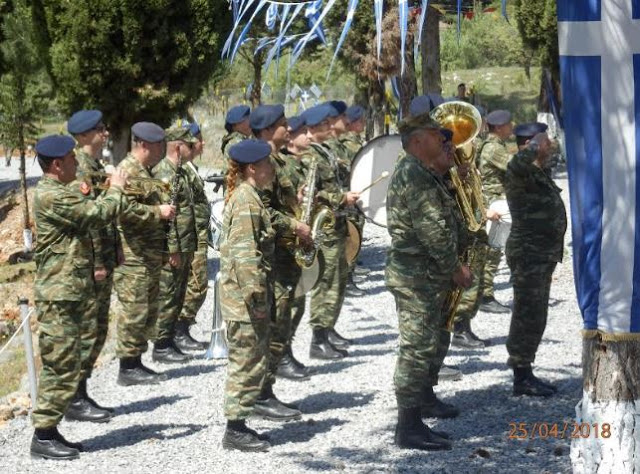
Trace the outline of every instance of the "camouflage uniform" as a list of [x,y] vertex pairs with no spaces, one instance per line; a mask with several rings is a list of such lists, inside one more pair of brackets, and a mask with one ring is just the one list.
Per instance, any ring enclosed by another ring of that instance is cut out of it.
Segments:
[[269,355],[269,318],[259,319],[254,318],[254,311],[270,312],[273,304],[272,269],[275,233],[271,225],[270,216],[257,192],[250,184],[243,182],[234,191],[225,207],[223,222],[220,263],[220,301],[222,314],[227,326],[227,336],[229,352],[224,402],[224,415],[229,420],[239,420],[247,418],[252,412],[267,376]]
[[562,261],[564,236],[567,226],[566,211],[560,194],[561,190],[545,172],[533,164],[537,154],[530,150],[524,150],[516,154],[509,164],[506,175],[505,189],[513,221],[511,232],[506,245],[507,262],[511,270],[514,294],[514,301],[512,319],[506,345],[509,355],[508,364],[512,367],[529,367],[533,362],[546,325],[552,274],[557,263]]
[[347,132],[341,136],[339,140],[344,147],[349,151],[351,158],[351,164],[353,164],[353,159],[357,153],[362,147],[364,144],[361,135],[354,132]]
[[[176,217],[168,224],[167,241],[168,253],[180,253],[180,264],[174,268],[167,260],[163,265],[160,280],[158,317],[156,323],[155,341],[170,339],[175,335],[175,325],[182,310],[184,300],[193,257],[198,241],[192,192],[184,166],[179,168],[168,158],[164,158],[153,170],[154,177],[177,186],[171,193],[175,195]],[[176,173],[178,178],[176,183]]]
[[[319,282],[311,292],[311,311],[310,324],[313,329],[330,329],[334,327],[340,312],[344,299],[348,273],[348,267],[345,252],[345,241],[347,233],[346,220],[344,216],[336,216],[336,222],[334,228],[325,230],[325,235],[320,246],[325,265],[323,274]],[[312,144],[307,155],[303,159],[305,165],[308,169],[313,156],[317,159],[317,177],[316,198],[319,204],[327,205],[334,211],[340,207],[344,198],[343,185],[339,178],[339,165],[336,159],[327,148],[317,144]]]
[[[107,272],[106,278],[100,281],[95,281],[95,299],[87,299],[87,304],[92,307],[86,313],[87,318],[91,313],[96,319],[97,333],[93,349],[88,359],[83,362],[83,367],[89,378],[96,361],[105,344],[109,325],[109,312],[113,282],[113,272],[117,263],[116,251],[117,239],[117,232],[114,222],[102,228],[90,230],[93,252],[94,267],[104,267]],[[88,196],[94,199],[105,193],[97,187],[103,180],[96,178],[84,178],[83,175],[89,173],[104,173],[105,169],[101,162],[95,160],[81,149],[77,149],[76,154],[78,177],[83,180],[92,188]]]
[[[504,189],[505,177],[507,165],[511,157],[507,150],[505,142],[495,135],[490,133],[487,139],[481,146],[479,151],[480,159],[480,168],[483,184],[483,190],[487,204],[491,204],[493,201],[505,199]],[[493,283],[502,255],[502,249],[494,248],[489,248],[487,254],[483,278],[483,286],[481,290],[485,297],[494,297],[494,292]]]
[[[221,151],[223,155],[223,160],[221,174],[226,176],[228,168],[228,162],[230,158],[228,151],[232,146],[246,139],[246,136],[240,132],[234,131],[224,136],[221,143]],[[226,182],[223,187],[226,191]]]
[[36,405],[32,418],[35,428],[49,428],[58,424],[77,390],[79,381],[87,377],[89,370],[83,363],[89,359],[95,343],[97,321],[95,317],[86,318],[92,309],[91,304],[95,290],[93,274],[94,264],[91,229],[107,226],[115,217],[120,207],[121,190],[111,189],[95,200],[85,198],[80,191],[77,182],[67,185],[45,176],[38,183],[34,198],[34,213],[38,238],[35,246],[36,275],[34,287],[37,315],[39,323],[39,344],[42,363]]
[[[140,196],[129,195],[123,203],[123,209],[118,221],[118,230],[125,262],[115,269],[114,286],[123,309],[118,317],[116,354],[118,358],[134,358],[143,354],[148,348],[148,339],[153,338],[158,311],[159,283],[163,262],[166,258],[166,223],[161,218],[159,205],[163,203],[164,192],[150,185],[139,186],[145,192]],[[130,177],[152,177],[150,171],[143,166],[129,153],[117,167],[128,173]]]
[[190,188],[193,193],[193,207],[198,238],[197,247],[192,260],[183,307],[179,318],[193,324],[197,314],[205,300],[208,287],[207,256],[211,210],[205,191],[204,182],[198,173],[197,168],[192,162],[184,166]]
[[397,166],[390,183],[387,199],[387,223],[392,242],[388,252],[385,278],[387,286],[395,298],[399,321],[400,345],[394,378],[398,408],[409,408],[421,406],[424,388],[437,384],[438,373],[448,349],[450,336],[445,327],[447,315],[444,309],[448,293],[453,289],[452,276],[460,267],[459,256],[466,246],[467,236],[466,227],[455,200],[448,191],[442,178],[429,171],[415,156],[407,155]]

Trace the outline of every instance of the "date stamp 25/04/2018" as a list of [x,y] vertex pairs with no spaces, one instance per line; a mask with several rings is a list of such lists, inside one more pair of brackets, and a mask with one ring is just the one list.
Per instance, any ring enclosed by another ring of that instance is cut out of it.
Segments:
[[592,438],[602,438],[606,439],[611,437],[611,425],[608,423],[590,423],[566,422],[509,422],[509,429],[508,438],[519,440],[540,438],[538,439],[545,439],[552,438],[557,439]]

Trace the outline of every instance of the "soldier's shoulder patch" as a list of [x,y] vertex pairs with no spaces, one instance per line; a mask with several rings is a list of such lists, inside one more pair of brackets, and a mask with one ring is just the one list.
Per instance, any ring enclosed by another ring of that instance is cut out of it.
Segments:
[[86,196],[90,194],[91,190],[91,186],[86,182],[84,181],[80,181],[79,186],[80,191],[82,194]]

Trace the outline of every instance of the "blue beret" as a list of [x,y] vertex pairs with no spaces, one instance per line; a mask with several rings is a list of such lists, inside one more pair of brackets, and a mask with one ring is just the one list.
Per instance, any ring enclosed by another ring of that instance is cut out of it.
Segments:
[[248,118],[251,111],[250,107],[243,105],[238,105],[233,107],[227,112],[225,120],[225,124],[233,125],[234,124],[239,123]]
[[234,145],[229,148],[229,155],[231,159],[239,163],[246,164],[255,163],[267,157],[271,154],[272,150],[271,146],[266,141],[255,139],[246,139]]
[[349,122],[354,122],[358,120],[363,116],[364,112],[364,108],[358,105],[353,105],[349,107],[348,107],[345,113],[346,116]]
[[433,93],[415,97],[410,103],[409,112],[410,116],[416,116],[428,113],[436,107],[445,102],[441,95]]
[[299,116],[289,117],[287,120],[289,129],[291,133],[295,133],[299,130],[304,126],[306,125],[305,118],[301,115]]
[[272,105],[261,105],[255,108],[251,113],[249,118],[250,122],[250,126],[252,130],[263,130],[275,124],[280,118],[284,116],[284,106],[280,104],[276,104]]
[[305,121],[308,126],[315,126],[323,122],[328,118],[332,116],[331,114],[335,112],[335,109],[324,104],[312,107],[304,111],[302,115],[304,117]]
[[514,134],[518,137],[532,138],[539,133],[546,132],[548,127],[545,123],[534,122],[532,123],[527,123],[518,125],[514,129]]
[[499,126],[507,124],[511,121],[511,112],[504,110],[495,110],[487,115],[487,124],[494,126]]
[[73,138],[67,135],[49,135],[39,140],[35,147],[37,153],[40,158],[47,159],[63,158],[65,156],[75,148],[75,142]]
[[138,122],[133,125],[131,129],[133,136],[138,139],[146,142],[153,143],[162,142],[165,138],[165,131],[158,125],[154,123],[150,122]]
[[190,132],[193,137],[195,137],[199,134],[201,134],[201,129],[198,123],[196,122],[192,122],[194,123],[190,123],[188,127]]
[[67,125],[67,129],[70,134],[79,134],[84,133],[94,128],[102,120],[103,114],[98,110],[80,110],[72,115],[69,119]]
[[450,130],[445,128],[442,128],[440,131],[443,136],[444,136],[445,140],[445,142],[449,142],[452,141],[453,135],[453,131]]
[[337,114],[331,116],[338,116],[344,114],[347,109],[347,105],[344,101],[338,100],[331,100],[333,101],[329,101],[325,102],[325,104],[333,108]]

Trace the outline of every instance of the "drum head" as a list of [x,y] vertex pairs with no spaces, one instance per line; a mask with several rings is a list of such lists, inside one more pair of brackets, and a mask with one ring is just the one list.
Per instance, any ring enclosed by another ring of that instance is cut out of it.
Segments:
[[[399,135],[387,135],[378,137],[364,145],[357,153],[353,163],[351,175],[350,187],[351,191],[360,191],[377,179],[385,171],[392,175],[402,147]],[[386,200],[390,177],[381,181],[361,194],[359,206],[366,217],[377,224],[386,227]]]
[[361,237],[360,232],[356,225],[351,222],[352,221],[347,221],[347,228],[348,232],[345,251],[347,262],[350,265],[356,260],[361,248]]
[[302,268],[302,273],[299,281],[294,293],[294,297],[297,298],[305,295],[314,288],[322,276],[324,269],[324,260],[321,252],[318,252],[315,260],[312,266],[308,268]]

